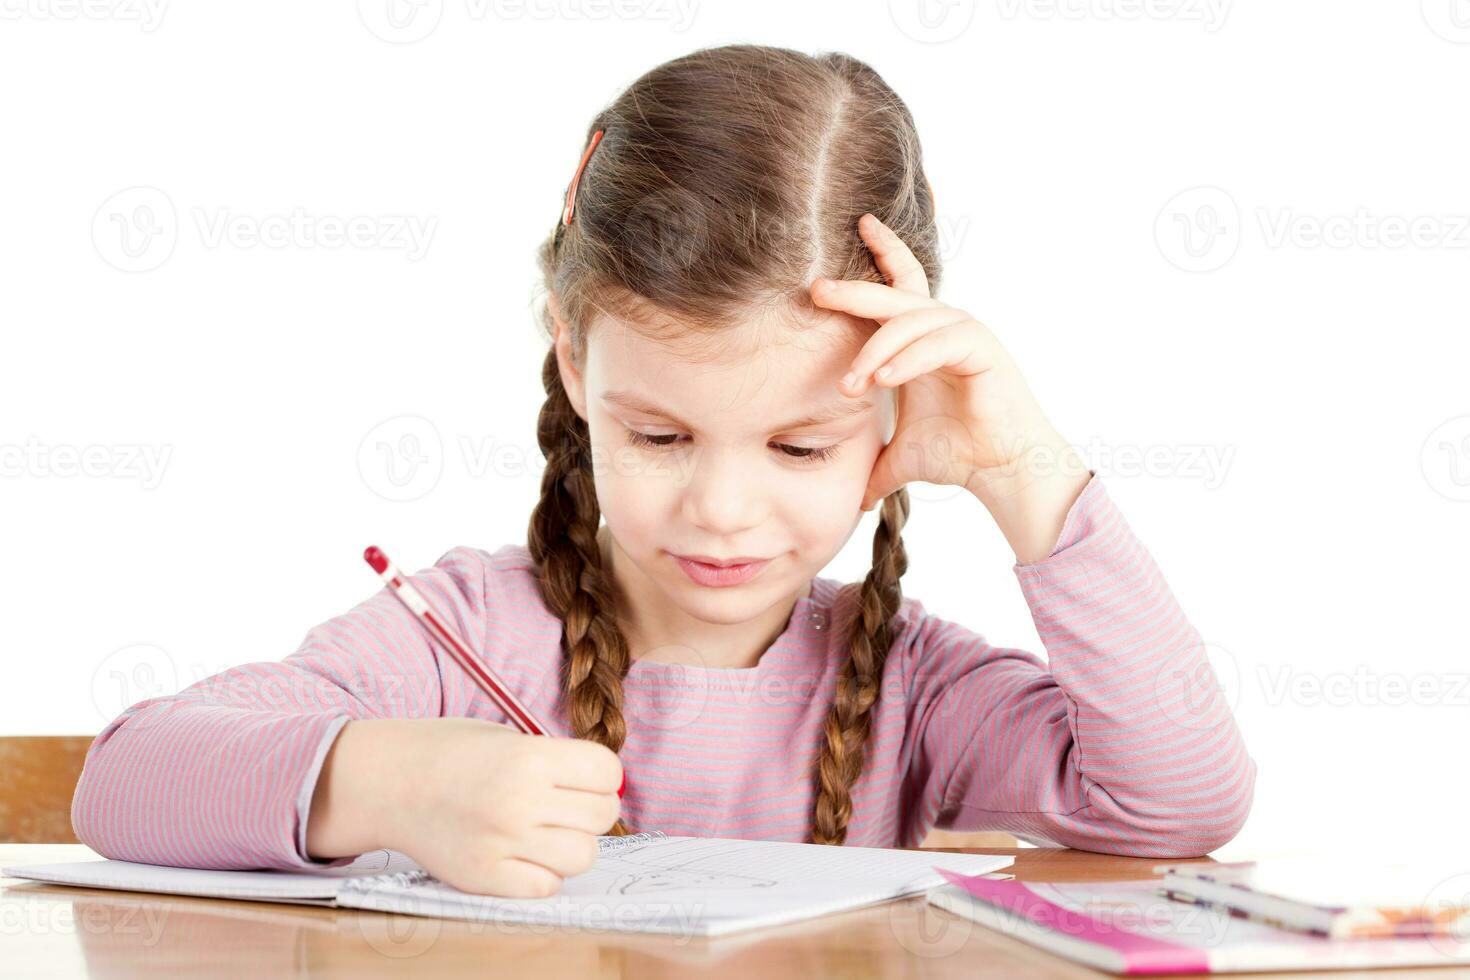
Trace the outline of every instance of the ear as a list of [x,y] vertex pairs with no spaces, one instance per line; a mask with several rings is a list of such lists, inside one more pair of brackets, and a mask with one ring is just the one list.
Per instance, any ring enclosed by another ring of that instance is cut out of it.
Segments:
[[572,347],[570,330],[561,317],[557,298],[554,292],[549,292],[548,297],[548,308],[552,318],[555,332],[555,347],[560,377],[571,404],[578,415],[586,422],[587,418],[585,407],[585,384],[581,371],[575,363]]

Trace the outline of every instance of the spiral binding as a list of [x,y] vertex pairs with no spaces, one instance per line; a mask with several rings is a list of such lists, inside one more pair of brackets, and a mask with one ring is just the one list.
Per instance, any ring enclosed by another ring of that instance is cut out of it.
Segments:
[[666,839],[668,835],[662,831],[647,831],[621,836],[603,836],[599,838],[598,845],[599,853],[607,853],[619,851],[628,847],[656,840]]
[[[389,886],[404,888],[437,880],[425,868],[405,871],[344,878],[340,890],[356,892],[366,892]],[[646,831],[623,836],[600,836],[598,842],[599,854],[617,852],[635,845],[666,839],[668,835],[662,831]]]

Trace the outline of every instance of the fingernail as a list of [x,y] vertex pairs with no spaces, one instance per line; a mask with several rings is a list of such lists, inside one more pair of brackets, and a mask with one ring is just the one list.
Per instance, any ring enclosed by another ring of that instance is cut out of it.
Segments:
[[876,378],[885,378],[892,373],[892,368],[885,365],[877,370],[875,374]]
[[853,387],[856,383],[856,376],[854,372],[848,372],[841,380],[842,385],[846,387]]

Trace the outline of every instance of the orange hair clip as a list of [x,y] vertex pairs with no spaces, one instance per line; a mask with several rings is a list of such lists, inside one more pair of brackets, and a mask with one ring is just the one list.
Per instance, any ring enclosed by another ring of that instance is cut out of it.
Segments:
[[601,140],[605,130],[599,129],[593,133],[581,159],[566,193],[562,222],[563,227],[571,223],[577,187],[584,169],[592,153]]

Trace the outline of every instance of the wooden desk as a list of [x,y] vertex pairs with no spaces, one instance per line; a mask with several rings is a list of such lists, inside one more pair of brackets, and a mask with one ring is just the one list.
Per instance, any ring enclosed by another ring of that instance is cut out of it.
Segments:
[[[6,976],[115,978],[232,975],[262,980],[290,977],[374,977],[413,971],[418,980],[441,976],[538,980],[542,977],[621,978],[755,977],[761,980],[828,975],[847,977],[1096,978],[1105,976],[913,899],[711,940],[444,920],[362,911],[53,886],[0,877],[0,969]],[[1012,871],[1021,881],[1052,881],[1148,878],[1156,859],[1123,858],[1064,849],[972,848],[971,852],[1015,855]],[[0,845],[0,865],[94,859],[98,856],[82,845]],[[1470,976],[1470,969],[1422,969],[1347,973],[1272,974],[1276,977],[1356,977],[1378,980],[1394,975],[1430,978]]]

